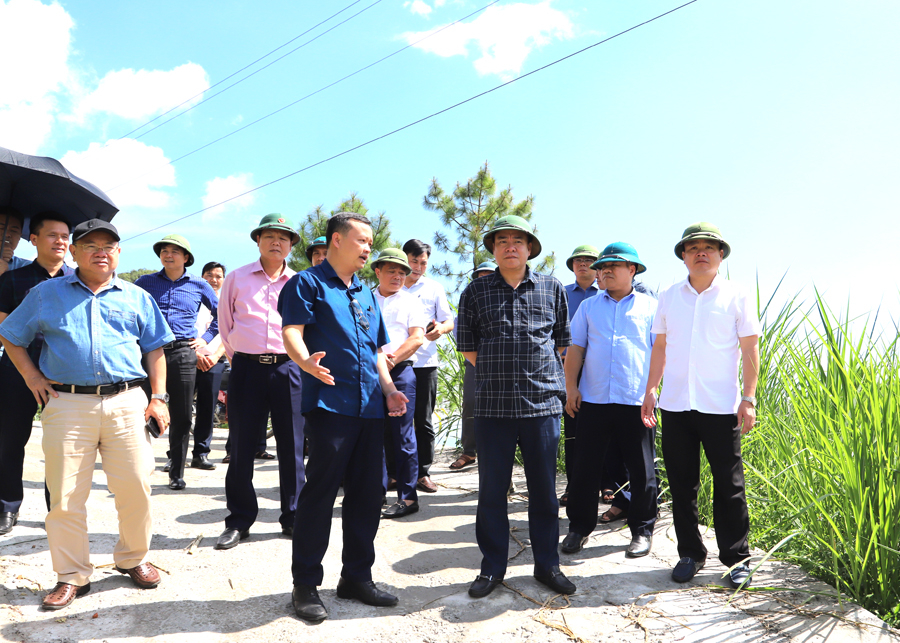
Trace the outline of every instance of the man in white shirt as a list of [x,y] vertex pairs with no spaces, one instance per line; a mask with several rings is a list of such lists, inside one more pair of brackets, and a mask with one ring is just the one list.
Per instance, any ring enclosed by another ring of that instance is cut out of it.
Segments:
[[[734,588],[750,585],[749,552],[749,522],[741,450],[741,435],[750,431],[755,423],[756,389],[759,367],[758,337],[761,329],[754,301],[742,287],[717,275],[720,264],[731,252],[718,227],[704,221],[687,227],[675,248],[676,256],[684,261],[690,276],[661,293],[652,331],[656,335],[641,417],[647,427],[655,426],[656,392],[664,374],[666,380],[658,403],[662,411],[662,445],[672,498],[673,519],[680,559],[671,576],[677,582],[687,582],[704,566],[707,552],[699,532],[697,503],[701,444],[709,460],[714,486],[714,524],[721,563],[730,568],[729,581]],[[743,396],[739,387],[738,368],[742,364]]]
[[416,436],[413,418],[415,407],[416,379],[413,370],[416,352],[424,341],[424,330],[430,320],[416,297],[403,289],[406,276],[411,272],[405,253],[398,249],[389,248],[382,251],[373,265],[379,284],[374,293],[384,320],[390,342],[380,348],[385,354],[391,378],[397,389],[404,393],[408,399],[406,412],[401,416],[391,416],[385,412],[385,452],[391,454],[391,477],[396,480],[398,502],[393,504],[382,513],[383,518],[397,518],[417,512],[419,508],[416,489],[419,469]]
[[437,488],[430,478],[430,467],[433,462],[435,434],[432,418],[437,392],[437,369],[439,362],[436,343],[440,336],[451,332],[454,327],[454,319],[443,287],[435,281],[425,276],[432,246],[417,239],[411,239],[404,244],[403,251],[407,256],[411,271],[405,281],[404,290],[418,297],[430,321],[426,328],[425,341],[416,354],[414,370],[416,377],[416,396],[414,422],[417,442],[419,468],[417,489],[430,493],[436,492]]

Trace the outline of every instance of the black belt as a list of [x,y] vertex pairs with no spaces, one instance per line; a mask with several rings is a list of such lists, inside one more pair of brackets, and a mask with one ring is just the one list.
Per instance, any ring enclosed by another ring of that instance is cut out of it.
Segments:
[[394,368],[408,367],[413,365],[413,364],[412,360],[406,360],[395,364]]
[[194,340],[190,339],[185,339],[183,340],[177,340],[163,346],[161,347],[165,350],[171,350],[190,346]]
[[287,354],[250,354],[239,352],[235,352],[235,355],[241,356],[262,364],[280,364],[291,360]]
[[97,386],[83,386],[59,384],[53,384],[51,385],[54,390],[75,394],[86,394],[102,396],[112,396],[131,389],[138,388],[145,381],[145,377],[129,381]]

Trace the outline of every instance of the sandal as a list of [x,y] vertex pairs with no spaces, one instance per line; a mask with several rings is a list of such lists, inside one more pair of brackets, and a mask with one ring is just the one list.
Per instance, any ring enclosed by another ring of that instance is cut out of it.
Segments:
[[261,451],[255,454],[255,459],[260,460],[275,460],[276,456],[271,454],[266,451]]
[[613,513],[613,509],[618,509],[616,507],[612,507],[599,516],[598,523],[607,523],[627,519],[628,515],[627,511],[619,509],[618,512],[619,513]]
[[569,496],[569,492],[565,492],[559,499],[559,506],[562,507],[566,507],[568,503]]
[[611,504],[615,496],[615,490],[611,489],[603,489],[601,493],[602,493],[602,500],[603,504]]
[[476,458],[472,456],[466,454],[462,454],[456,461],[449,465],[450,470],[459,470],[475,462]]

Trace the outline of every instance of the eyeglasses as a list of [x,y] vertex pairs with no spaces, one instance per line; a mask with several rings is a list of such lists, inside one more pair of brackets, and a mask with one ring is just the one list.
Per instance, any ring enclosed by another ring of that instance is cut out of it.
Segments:
[[360,326],[364,331],[368,331],[370,327],[369,321],[360,303],[355,298],[351,297],[350,300],[350,307]]
[[573,264],[585,264],[589,265],[593,264],[596,260],[590,257],[577,257],[573,259]]
[[116,251],[119,247],[118,243],[115,243],[101,246],[94,244],[78,244],[82,251],[91,254],[96,254],[102,252],[106,254],[111,254]]

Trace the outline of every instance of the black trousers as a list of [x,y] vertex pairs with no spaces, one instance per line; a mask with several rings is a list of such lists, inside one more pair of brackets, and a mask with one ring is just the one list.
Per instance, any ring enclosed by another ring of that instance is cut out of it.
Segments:
[[573,480],[566,510],[570,521],[569,530],[583,536],[589,535],[597,525],[599,500],[598,495],[601,488],[602,467],[611,443],[618,447],[630,476],[631,499],[628,524],[633,536],[652,536],[658,512],[657,499],[658,495],[655,465],[655,428],[646,428],[641,420],[641,407],[621,404],[597,404],[582,402],[578,418],[578,446]]
[[[167,455],[173,461],[169,474],[170,479],[183,478],[189,444],[197,366],[197,356],[195,350],[187,346],[165,350],[166,366],[166,391],[169,396],[170,425],[168,430],[169,448]],[[149,399],[151,393],[149,378],[142,386]],[[146,360],[143,361],[144,367],[147,373]]]
[[418,451],[419,477],[429,476],[429,471],[434,459],[435,445],[435,432],[432,422],[433,412],[436,400],[437,388],[437,367],[413,368],[416,376],[416,398],[414,420]]
[[563,444],[564,460],[564,465],[567,483],[564,493],[568,494],[572,485],[575,473],[575,462],[577,450],[575,442],[577,434],[577,426],[579,413],[576,413],[574,417],[570,416],[565,412],[563,412],[563,430],[564,440]]
[[196,368],[195,379],[195,384],[197,400],[196,406],[197,410],[194,431],[194,445],[192,453],[195,458],[210,453],[213,428],[215,407],[227,363],[223,358],[206,372]]
[[474,428],[474,412],[476,381],[476,367],[471,364],[466,360],[464,364],[463,395],[461,415],[461,430],[460,441],[464,454],[474,457],[476,456],[476,444]]
[[672,500],[673,518],[679,556],[705,561],[707,550],[700,536],[697,498],[700,482],[700,447],[704,448],[713,478],[713,507],[715,532],[721,562],[729,568],[749,557],[749,518],[741,453],[741,436],[736,415],[719,415],[702,413],[698,411],[672,412],[662,410],[662,445]]
[[382,480],[383,466],[383,418],[361,418],[342,415],[319,409],[306,414],[306,432],[309,442],[309,456],[306,469],[307,479],[298,499],[292,547],[292,574],[294,584],[318,586],[322,584],[324,573],[322,562],[328,546],[335,500],[343,477],[344,481],[344,496],[341,511],[343,539],[341,576],[351,581],[368,581],[372,579],[371,568],[375,560],[374,540],[379,526],[383,494]]

